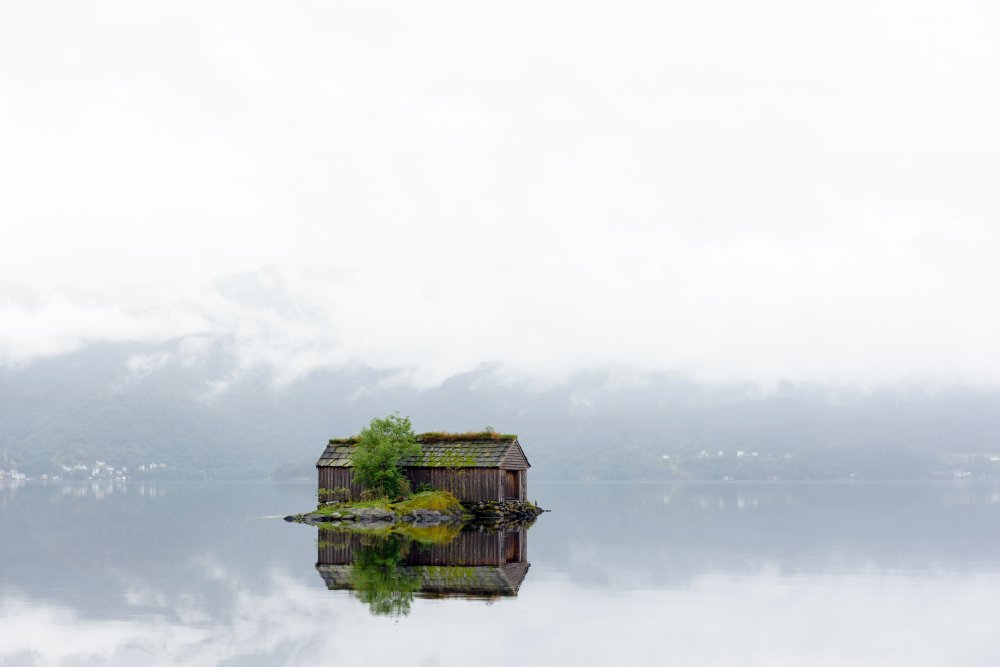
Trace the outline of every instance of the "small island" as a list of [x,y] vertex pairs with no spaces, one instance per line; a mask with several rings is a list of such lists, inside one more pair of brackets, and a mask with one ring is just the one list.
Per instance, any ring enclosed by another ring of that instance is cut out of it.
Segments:
[[533,521],[543,510],[527,499],[527,470],[531,467],[515,434],[500,434],[491,428],[476,432],[456,433],[433,432],[414,435],[409,418],[396,414],[382,419],[376,418],[356,436],[330,440],[316,464],[318,475],[318,507],[311,512],[284,517],[288,521],[364,530],[394,530],[406,532],[442,524],[490,526],[496,527]]

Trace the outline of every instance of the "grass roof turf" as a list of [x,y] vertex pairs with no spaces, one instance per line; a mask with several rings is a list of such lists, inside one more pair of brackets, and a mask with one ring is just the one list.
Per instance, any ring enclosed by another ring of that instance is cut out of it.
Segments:
[[[491,431],[480,431],[478,432],[452,433],[448,432],[429,432],[416,435],[417,442],[422,443],[445,442],[492,442],[496,441],[511,442],[518,439],[516,434],[503,434]],[[352,445],[358,442],[358,436],[330,439],[329,443],[337,445]]]

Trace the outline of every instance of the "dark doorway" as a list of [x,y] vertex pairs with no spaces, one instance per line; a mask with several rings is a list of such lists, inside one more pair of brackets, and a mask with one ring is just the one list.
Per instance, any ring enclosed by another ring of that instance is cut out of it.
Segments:
[[506,470],[504,478],[504,496],[505,500],[520,500],[520,486],[519,471],[513,470]]

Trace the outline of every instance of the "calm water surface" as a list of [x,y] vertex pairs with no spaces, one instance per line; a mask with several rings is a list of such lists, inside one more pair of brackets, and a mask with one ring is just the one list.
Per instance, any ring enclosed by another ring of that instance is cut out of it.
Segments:
[[[413,564],[441,556],[391,545],[334,544],[378,570],[387,561],[399,577],[375,581],[318,562],[340,558],[316,529],[272,518],[310,507],[312,484],[179,484],[108,486],[0,486],[0,665],[504,665],[1000,665],[1000,486],[987,484],[547,484],[532,481],[529,494],[551,510],[515,542],[497,543],[502,558],[531,564],[515,572],[517,595],[438,599],[424,597],[420,587],[462,585],[491,573],[466,567],[418,567]],[[374,585],[369,591],[327,589],[341,585]],[[386,604],[386,585],[403,589]]]

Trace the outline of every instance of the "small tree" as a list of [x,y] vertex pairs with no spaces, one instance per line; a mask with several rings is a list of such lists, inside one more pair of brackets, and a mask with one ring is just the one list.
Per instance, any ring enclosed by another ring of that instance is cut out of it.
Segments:
[[422,451],[413,431],[410,419],[396,413],[385,418],[373,418],[368,427],[362,429],[358,436],[358,443],[351,458],[355,473],[359,482],[381,496],[396,497],[402,495],[408,486],[403,475],[402,462],[405,458],[419,456]]

